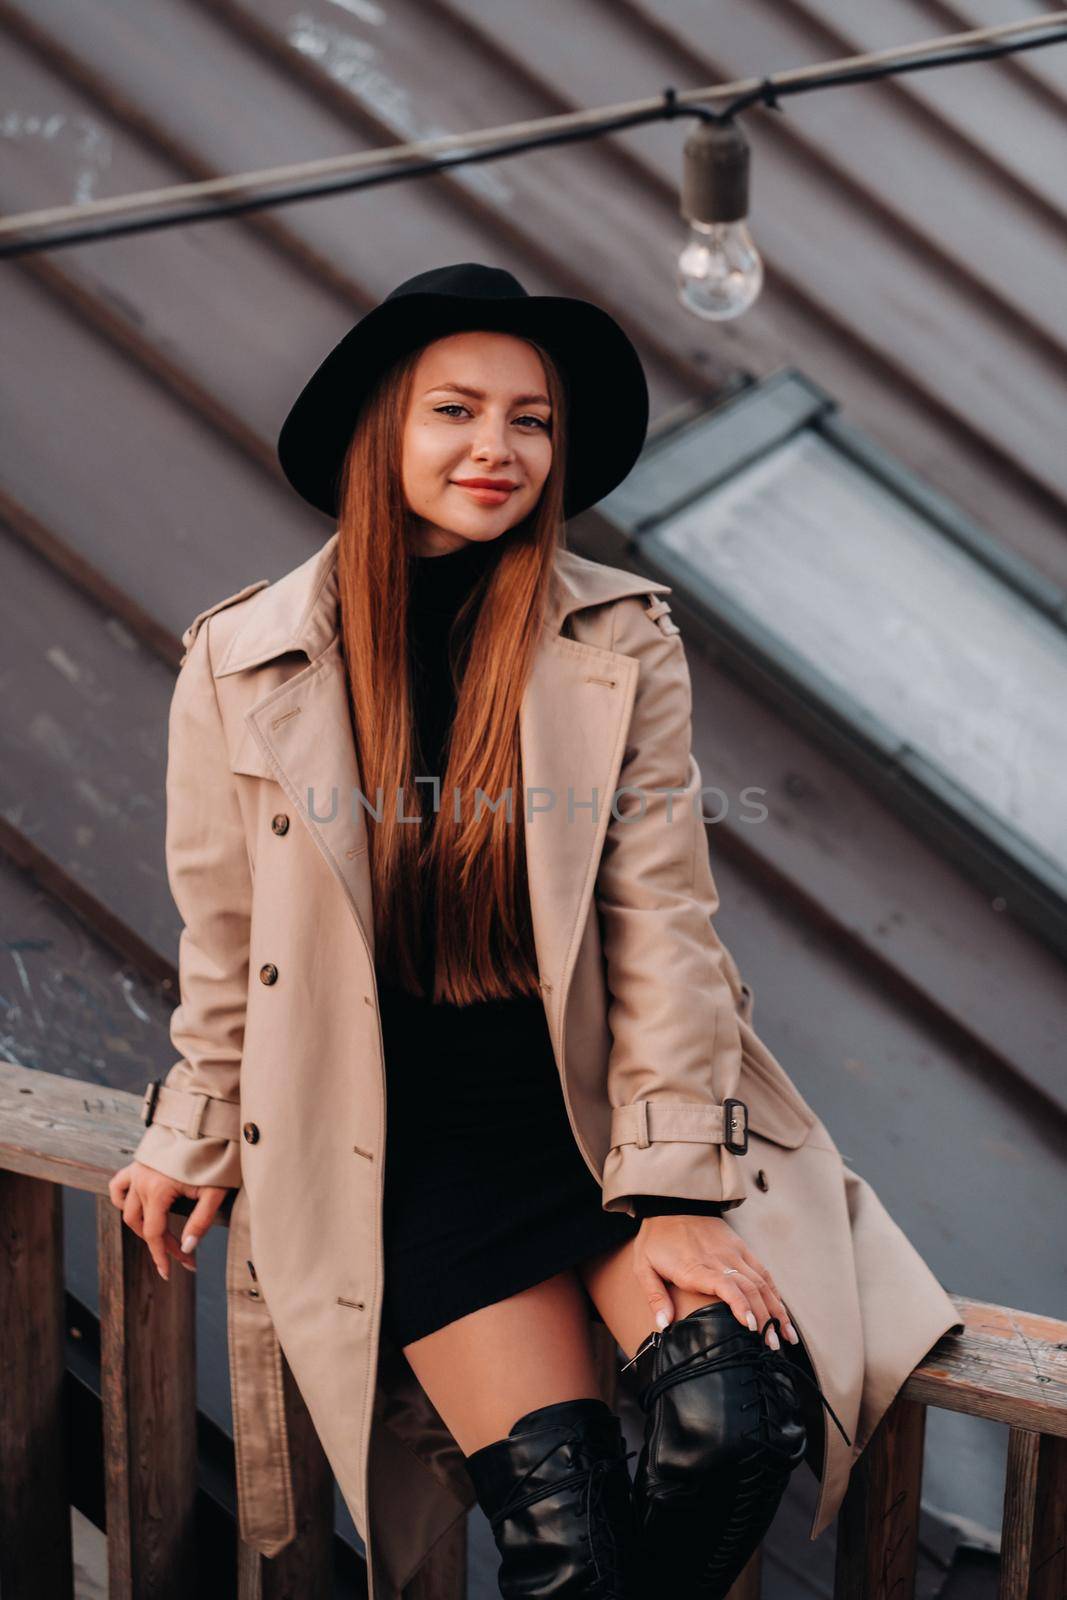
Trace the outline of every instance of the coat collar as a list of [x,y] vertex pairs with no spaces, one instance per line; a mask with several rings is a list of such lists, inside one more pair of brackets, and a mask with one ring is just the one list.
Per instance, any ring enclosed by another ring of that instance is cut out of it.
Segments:
[[[339,534],[336,530],[319,551],[274,583],[258,592],[245,620],[234,633],[214,671],[216,679],[251,668],[288,653],[301,652],[314,661],[331,645],[339,632],[337,562]],[[591,561],[568,549],[556,550],[544,627],[551,639],[557,636],[570,613],[627,596],[670,592],[670,586],[641,575]]]

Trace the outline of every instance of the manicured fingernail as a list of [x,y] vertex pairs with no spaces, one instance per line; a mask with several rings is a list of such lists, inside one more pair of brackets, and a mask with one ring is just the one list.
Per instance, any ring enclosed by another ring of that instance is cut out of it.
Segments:
[[167,1281],[167,1275],[161,1267],[157,1267],[160,1277],[165,1281]]
[[771,1349],[776,1351],[780,1349],[780,1342],[774,1329],[772,1327],[768,1332],[767,1337],[767,1341]]
[[791,1322],[786,1322],[784,1330],[789,1340],[795,1344],[799,1342],[799,1337],[794,1327]]
[[190,1253],[195,1250],[198,1242],[197,1236],[188,1233],[181,1241],[181,1250],[186,1253]]
[[757,1323],[755,1315],[749,1310],[746,1316],[746,1320],[749,1327],[752,1331],[755,1331],[757,1327]]
[[669,1325],[670,1319],[669,1314],[664,1310],[660,1310],[656,1315],[655,1320],[657,1328],[662,1331]]

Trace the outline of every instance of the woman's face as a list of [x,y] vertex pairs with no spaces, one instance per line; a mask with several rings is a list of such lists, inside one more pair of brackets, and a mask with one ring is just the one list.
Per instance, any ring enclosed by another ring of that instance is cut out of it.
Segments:
[[[552,462],[551,416],[544,370],[539,354],[524,340],[506,333],[472,330],[444,336],[423,349],[415,368],[402,442],[402,486],[412,518],[413,554],[444,554],[470,542],[496,539],[523,519],[536,504]],[[461,486],[463,480],[498,480],[509,487],[494,492],[479,491]]]

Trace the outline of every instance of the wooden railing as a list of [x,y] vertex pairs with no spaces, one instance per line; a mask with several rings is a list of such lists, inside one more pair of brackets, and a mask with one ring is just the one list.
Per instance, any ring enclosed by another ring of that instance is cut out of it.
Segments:
[[[64,1296],[61,1200],[64,1186],[96,1194],[109,1597],[113,1600],[183,1600],[196,1593],[194,1514],[196,1492],[195,1274],[175,1269],[163,1284],[143,1244],[123,1223],[106,1190],[111,1173],[127,1163],[141,1133],[140,1097],[0,1062],[0,1592],[5,1600],[63,1600],[74,1595],[68,1466],[64,1433]],[[1009,1428],[999,1600],[1063,1600],[1067,1592],[1067,1323],[954,1296],[967,1330],[944,1337],[905,1383],[853,1470],[838,1520],[835,1600],[904,1600],[914,1595],[926,1408],[933,1406],[997,1420]],[[300,1535],[272,1561],[238,1544],[238,1600],[326,1600],[333,1595],[333,1503],[330,1473],[299,1393],[287,1372],[286,1392]],[[466,1528],[459,1524],[404,1593],[407,1600],[465,1600]],[[603,1325],[595,1324],[605,1400],[616,1403],[617,1351]],[[731,1592],[731,1600],[759,1600],[759,1551]]]

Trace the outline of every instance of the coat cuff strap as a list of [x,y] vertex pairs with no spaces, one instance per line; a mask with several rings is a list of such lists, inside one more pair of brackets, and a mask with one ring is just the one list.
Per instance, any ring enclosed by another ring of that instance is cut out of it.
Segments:
[[142,1100],[141,1119],[147,1126],[160,1125],[175,1129],[192,1139],[208,1137],[237,1141],[240,1137],[240,1105],[204,1094],[165,1087],[158,1078],[148,1083]]
[[673,1100],[642,1100],[614,1108],[611,1121],[610,1144],[612,1148],[627,1144],[646,1149],[652,1142],[667,1141],[720,1144],[735,1154],[745,1154],[748,1148],[748,1110],[744,1102],[729,1097],[721,1105]]

